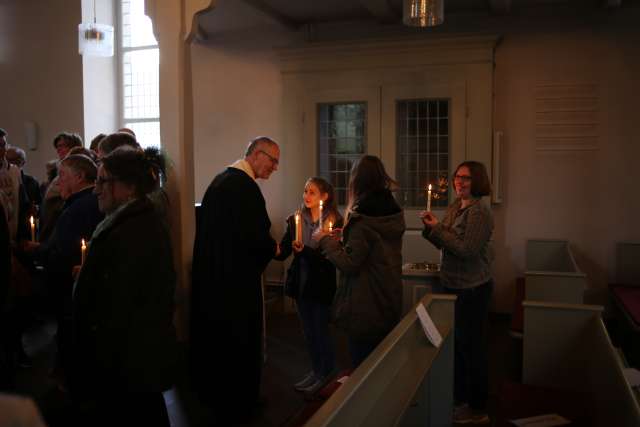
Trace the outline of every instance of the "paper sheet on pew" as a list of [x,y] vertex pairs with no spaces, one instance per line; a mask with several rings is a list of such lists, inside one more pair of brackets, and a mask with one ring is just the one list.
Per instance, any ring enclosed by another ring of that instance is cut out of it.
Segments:
[[624,368],[623,370],[625,378],[631,387],[640,387],[640,372],[638,369],[632,368]]
[[565,425],[570,424],[570,420],[567,419],[557,414],[546,414],[532,417],[510,420],[510,424],[511,423],[519,427],[549,427]]
[[420,321],[425,334],[429,340],[434,346],[439,348],[442,342],[442,338],[440,334],[423,304],[421,302],[416,308],[416,312]]

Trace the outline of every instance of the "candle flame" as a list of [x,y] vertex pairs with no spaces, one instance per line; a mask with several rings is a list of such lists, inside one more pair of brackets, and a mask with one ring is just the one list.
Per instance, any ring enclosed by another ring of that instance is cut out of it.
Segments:
[[322,209],[323,206],[323,200],[320,200],[319,205]]
[[34,226],[35,225],[34,221],[34,217],[32,216],[30,216],[30,222],[31,226]]
[[431,191],[432,189],[432,184],[429,184],[428,187],[428,191]]
[[329,221],[329,232],[331,232],[333,228],[333,222],[331,221]]
[[86,244],[85,239],[82,239],[81,242],[81,247],[82,249],[86,249]]

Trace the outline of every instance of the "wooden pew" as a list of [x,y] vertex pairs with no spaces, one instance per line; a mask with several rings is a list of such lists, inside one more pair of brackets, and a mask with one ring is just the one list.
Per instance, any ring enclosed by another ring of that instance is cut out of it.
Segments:
[[453,358],[454,296],[428,294],[421,300],[444,339],[439,349],[435,347],[427,340],[414,309],[410,311],[374,351],[352,374],[349,378],[324,404],[305,425],[309,427],[330,426],[335,427],[374,426],[450,426],[453,406]]
[[588,392],[592,400],[593,425],[628,426],[640,426],[640,408],[637,395],[628,384],[623,374],[623,365],[617,351],[613,346],[601,318],[602,306],[524,301],[523,384],[566,390],[567,394]]
[[615,283],[610,283],[609,288],[611,299],[613,303],[613,313],[618,322],[617,335],[628,358],[635,366],[640,366],[640,242],[619,242],[616,246],[616,270]]
[[549,239],[527,239],[525,251],[525,277],[516,279],[516,291],[512,315],[512,322],[510,330],[510,335],[515,338],[521,338],[523,331],[523,309],[522,304],[523,300],[557,302],[575,304],[582,304],[587,279],[585,274],[580,271],[575,261],[570,248],[569,242],[565,240]]
[[529,239],[526,243],[525,300],[559,302],[573,304],[581,304],[586,286],[586,275],[580,271],[571,252],[569,242],[565,240],[539,239]]

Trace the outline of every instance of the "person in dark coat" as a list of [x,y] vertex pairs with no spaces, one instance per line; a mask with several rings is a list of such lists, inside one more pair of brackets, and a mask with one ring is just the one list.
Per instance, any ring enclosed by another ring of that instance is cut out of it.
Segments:
[[162,392],[173,386],[177,365],[177,342],[173,319],[175,300],[176,277],[169,233],[147,195],[157,188],[158,162],[139,149],[120,148],[102,159],[95,188],[100,210],[107,215],[94,232],[85,260],[73,289],[73,361],[70,379],[70,393],[78,411],[76,424],[97,426],[128,425],[170,426]]
[[334,191],[330,183],[320,177],[312,177],[304,184],[303,203],[299,210],[288,218],[286,231],[280,243],[281,253],[275,259],[283,261],[294,252],[294,258],[288,270],[285,286],[286,294],[295,299],[311,362],[312,370],[293,386],[296,390],[310,394],[315,393],[330,380],[336,366],[334,348],[329,328],[330,310],[336,290],[336,269],[322,254],[316,242],[312,240],[312,233],[321,226],[327,230],[342,227],[342,217],[335,207]]
[[326,231],[315,231],[313,238],[318,240],[323,253],[341,273],[340,280],[333,306],[333,319],[336,325],[347,334],[353,369],[359,366],[396,325],[401,317],[402,291],[402,240],[405,229],[404,213],[393,197],[391,190],[396,184],[387,174],[379,157],[366,155],[353,164],[350,174],[347,217],[340,242]]
[[64,204],[58,221],[50,237],[42,243],[25,240],[22,245],[25,252],[32,253],[34,258],[44,267],[45,277],[47,288],[53,297],[58,326],[56,335],[58,349],[55,375],[61,386],[64,382],[64,372],[68,370],[70,339],[71,293],[73,282],[72,270],[75,265],[79,265],[81,261],[81,248],[82,240],[88,242],[96,227],[104,219],[104,214],[99,211],[97,197],[93,192],[98,168],[91,159],[83,155],[69,155],[60,162],[58,183]]
[[247,415],[258,402],[263,356],[263,307],[261,276],[269,261],[277,254],[278,246],[270,234],[271,223],[268,216],[264,198],[255,179],[267,179],[278,167],[280,153],[278,145],[268,137],[259,137],[250,142],[244,157],[216,176],[208,188],[202,202],[194,245],[190,332],[191,347],[189,353],[192,383],[203,404],[211,409],[218,425],[232,425],[238,421],[238,415]]
[[29,175],[24,172],[24,167],[26,163],[26,152],[18,147],[12,146],[7,149],[6,158],[8,162],[15,165],[20,169],[22,182],[23,185],[30,204],[38,207],[42,202],[42,194],[40,190],[40,184],[34,176]]

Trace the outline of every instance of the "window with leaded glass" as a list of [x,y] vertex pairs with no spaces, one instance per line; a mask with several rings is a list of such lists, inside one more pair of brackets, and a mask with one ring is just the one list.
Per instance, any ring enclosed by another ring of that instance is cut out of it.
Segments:
[[121,34],[120,39],[121,80],[122,100],[122,125],[133,130],[142,146],[160,146],[159,80],[159,48],[153,33],[151,21],[144,13],[144,0],[121,0],[120,9]]
[[353,162],[361,157],[366,151],[366,102],[352,102],[350,103],[328,103],[318,104],[317,112],[318,134],[318,173],[332,184],[335,191],[337,203],[345,206],[347,199],[347,190],[350,170]]
[[448,203],[446,194],[449,165],[449,99],[410,99],[396,101],[396,145],[397,155],[396,162],[397,178],[401,187],[398,196],[399,202],[406,208],[424,209],[427,201],[427,185],[432,184],[432,207],[445,207]]

